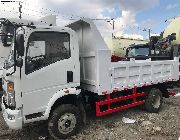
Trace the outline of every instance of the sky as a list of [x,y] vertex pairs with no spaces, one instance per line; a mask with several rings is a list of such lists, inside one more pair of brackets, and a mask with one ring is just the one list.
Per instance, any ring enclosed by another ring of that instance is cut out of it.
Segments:
[[[103,37],[111,37],[112,33],[116,36],[121,36],[133,38],[137,38],[144,39],[148,38],[148,29],[152,30],[151,31],[151,35],[157,35],[161,33],[166,27],[169,23],[171,19],[179,15],[180,15],[180,0],[22,0],[22,19],[29,19],[36,20],[41,17],[48,15],[53,14],[57,15],[57,25],[62,26],[79,19],[83,17],[87,18],[96,19],[103,19],[101,20],[94,20],[94,21]],[[18,3],[0,3],[0,17],[4,17],[6,18],[13,17],[18,18],[19,13],[18,12]],[[112,24],[114,19],[115,30],[113,30]]]

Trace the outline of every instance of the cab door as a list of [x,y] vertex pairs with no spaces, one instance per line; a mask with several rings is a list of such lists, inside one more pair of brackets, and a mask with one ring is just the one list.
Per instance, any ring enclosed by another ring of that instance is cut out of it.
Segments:
[[50,99],[53,95],[55,93],[59,90],[66,88],[71,87],[80,81],[73,77],[78,70],[79,65],[75,66],[76,64],[76,59],[74,59],[74,48],[72,45],[73,41],[69,32],[45,31],[47,30],[41,31],[36,31],[36,30],[31,33],[28,39],[27,44],[25,55],[25,61],[24,65],[25,65],[24,71],[22,71],[22,85],[23,85],[22,89],[23,111],[23,115],[27,115],[35,113],[41,113],[45,111],[48,103]]

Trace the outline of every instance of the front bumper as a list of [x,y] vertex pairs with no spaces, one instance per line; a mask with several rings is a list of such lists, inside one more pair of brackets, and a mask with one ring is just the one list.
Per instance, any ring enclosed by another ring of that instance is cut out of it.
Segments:
[[[9,128],[14,129],[22,129],[22,119],[23,121],[22,117],[22,113],[21,110],[11,110],[5,107],[4,103],[2,102],[1,106],[4,119]],[[10,119],[10,116],[14,118],[12,119]]]

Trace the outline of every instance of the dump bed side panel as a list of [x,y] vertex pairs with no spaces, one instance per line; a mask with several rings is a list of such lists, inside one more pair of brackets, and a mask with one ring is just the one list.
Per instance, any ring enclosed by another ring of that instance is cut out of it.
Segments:
[[179,69],[178,64],[179,63],[178,60],[155,61],[153,61],[145,60],[143,61],[133,61],[121,62],[113,63],[111,64],[112,68],[112,90],[114,89],[123,90],[126,88],[133,88],[134,86],[141,87],[145,85],[148,85],[161,83],[169,81],[175,81],[179,79],[178,73]]

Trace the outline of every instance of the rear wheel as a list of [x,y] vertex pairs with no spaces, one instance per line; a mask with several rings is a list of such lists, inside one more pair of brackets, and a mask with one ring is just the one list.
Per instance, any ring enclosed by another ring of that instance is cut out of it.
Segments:
[[161,108],[162,104],[162,94],[160,90],[156,88],[152,88],[146,98],[145,103],[145,109],[149,112],[153,113],[157,113]]
[[54,110],[49,119],[48,125],[48,129],[51,136],[56,139],[64,139],[75,134],[78,130],[80,126],[80,114],[78,108],[76,106],[68,104],[64,104],[66,105],[61,105]]

